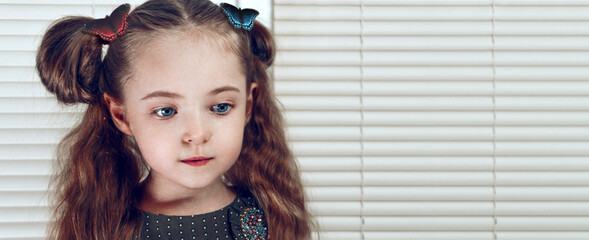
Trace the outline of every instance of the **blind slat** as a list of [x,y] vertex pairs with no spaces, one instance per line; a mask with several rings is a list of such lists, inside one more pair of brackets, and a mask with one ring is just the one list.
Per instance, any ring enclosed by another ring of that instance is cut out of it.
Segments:
[[34,206],[36,207],[24,207],[0,208],[0,224],[10,223],[17,222],[25,223],[32,222],[39,222],[48,221],[49,211],[49,207],[40,207]]
[[75,124],[80,117],[80,113],[73,113],[68,113],[0,113],[0,130],[3,129],[65,129],[69,128]]
[[52,161],[49,159],[45,160],[0,160],[0,176],[7,176],[30,175],[47,175],[51,172],[48,170],[51,169]]
[[[298,50],[359,50],[362,48],[369,51],[395,50],[402,51],[414,50],[415,51],[448,51],[454,50],[461,51],[484,50],[489,51],[493,48],[491,39],[487,36],[462,36],[458,37],[452,36],[365,36],[363,41],[364,45],[361,46],[359,37],[349,36],[279,36],[277,40],[279,47],[287,51]],[[589,50],[588,37],[582,36],[510,36],[505,36],[495,40],[495,51],[520,51],[524,50],[557,51],[568,51]]]
[[31,175],[7,176],[0,176],[0,192],[7,191],[46,191],[48,185],[49,179],[49,175],[43,175],[39,176]]
[[41,81],[38,78],[36,71],[32,66],[26,67],[6,67],[0,66],[0,82],[37,82]]
[[15,240],[28,239],[26,240],[32,239],[39,240],[44,238],[46,230],[47,222],[41,221],[30,222],[24,223],[20,222],[10,223],[6,223],[0,224],[0,233],[2,233],[3,239],[9,240],[13,239]]
[[47,144],[27,145],[5,144],[0,144],[0,150],[3,154],[0,155],[0,160],[41,160],[46,159],[50,156],[53,156],[56,144]]
[[[471,201],[475,200],[486,201],[491,201],[493,198],[493,190],[491,186],[485,187],[422,187],[418,186],[402,187],[365,187],[365,201],[420,201],[427,200],[431,201],[435,200],[440,201]],[[497,188],[497,194],[496,199],[499,201],[589,201],[589,187],[569,186],[529,186],[525,187],[513,186],[501,186]],[[317,192],[316,199],[324,201],[345,199],[350,200],[359,200],[360,187],[355,187],[330,189],[326,187],[316,187],[309,190],[312,194]],[[338,193],[346,198],[336,198]],[[350,194],[357,193],[359,196],[355,198]]]
[[2,201],[0,201],[0,208],[11,208],[20,207],[41,206],[48,206],[48,192],[46,191],[0,191],[2,197]]

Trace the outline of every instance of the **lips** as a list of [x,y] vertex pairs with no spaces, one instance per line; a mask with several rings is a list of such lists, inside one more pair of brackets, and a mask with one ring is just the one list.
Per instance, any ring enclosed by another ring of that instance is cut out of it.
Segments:
[[192,157],[194,158],[185,159],[180,161],[182,162],[189,165],[194,166],[201,166],[206,165],[209,161],[213,159],[212,157]]

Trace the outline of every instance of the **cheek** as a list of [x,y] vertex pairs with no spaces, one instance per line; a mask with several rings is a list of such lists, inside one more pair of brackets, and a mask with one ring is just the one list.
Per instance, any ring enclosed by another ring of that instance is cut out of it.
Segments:
[[152,119],[148,119],[139,113],[134,113],[133,117],[129,118],[128,120],[131,130],[143,157],[148,163],[152,162],[152,159],[159,159],[169,157],[170,151],[174,151],[172,144],[175,132],[171,129],[165,126],[155,126],[156,121]]
[[229,152],[236,157],[240,154],[243,138],[245,120],[245,117],[240,117],[235,119],[231,123],[219,124],[216,128],[219,130],[215,133],[213,133],[213,139],[215,139],[215,144],[219,149],[219,150],[223,149],[229,153]]
[[135,139],[143,156],[147,161],[150,159],[157,159],[168,158],[173,154],[171,153],[178,150],[174,148],[173,143],[174,143],[173,139],[168,135],[155,130],[156,128],[152,128],[145,131],[140,131],[136,133]]

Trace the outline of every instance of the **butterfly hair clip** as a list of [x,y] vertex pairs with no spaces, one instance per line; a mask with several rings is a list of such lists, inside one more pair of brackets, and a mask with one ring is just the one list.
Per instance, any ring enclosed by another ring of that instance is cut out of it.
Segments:
[[248,8],[244,9],[241,9],[227,3],[221,3],[220,6],[223,10],[228,16],[230,23],[237,29],[242,28],[245,30],[249,31],[253,28],[255,18],[260,14],[257,10]]
[[105,41],[110,42],[125,33],[127,26],[127,19],[129,12],[130,8],[130,4],[123,4],[118,7],[112,12],[110,16],[107,15],[104,19],[96,19],[88,23],[83,26],[82,32],[93,34],[98,36]]

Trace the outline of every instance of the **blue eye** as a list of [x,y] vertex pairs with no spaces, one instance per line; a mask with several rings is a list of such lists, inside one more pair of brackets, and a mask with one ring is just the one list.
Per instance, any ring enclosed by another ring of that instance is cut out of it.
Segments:
[[221,104],[214,105],[212,108],[212,111],[218,114],[220,114],[222,115],[227,113],[232,107],[230,104],[225,103],[221,103]]
[[154,111],[154,115],[155,113],[159,118],[163,118],[164,119],[172,117],[175,113],[176,115],[176,110],[170,107],[165,107],[163,108],[159,108]]

